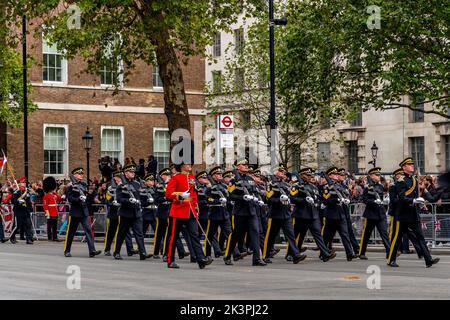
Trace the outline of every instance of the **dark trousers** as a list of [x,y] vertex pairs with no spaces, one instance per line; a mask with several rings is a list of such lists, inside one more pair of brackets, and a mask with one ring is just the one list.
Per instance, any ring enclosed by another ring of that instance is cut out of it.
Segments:
[[114,254],[120,254],[121,249],[122,245],[130,230],[131,229],[137,244],[139,253],[141,255],[147,255],[146,250],[144,244],[142,229],[142,218],[131,218],[123,217],[119,216],[119,223],[118,228],[116,234],[114,250]]
[[92,231],[90,223],[90,216],[76,217],[69,216],[69,220],[67,229],[64,249],[64,253],[70,252],[73,239],[80,223],[81,223],[83,230],[84,230],[88,247],[90,253],[95,251],[95,247],[92,235]]
[[58,218],[58,217],[51,217],[47,219],[47,232],[48,240],[58,240],[57,228]]
[[322,236],[325,244],[332,242],[334,237],[335,233],[338,232],[340,236],[342,244],[343,244],[347,257],[353,256],[354,252],[350,242],[346,220],[338,220],[334,219],[324,218],[324,224],[322,230]]
[[345,218],[346,220],[348,233],[350,242],[353,249],[353,251],[355,255],[358,254],[360,244],[358,242],[355,236],[353,228],[350,214],[348,209],[346,207],[345,214]]
[[191,214],[190,218],[188,219],[170,217],[169,226],[168,230],[169,230],[167,242],[167,263],[169,264],[175,261],[175,253],[176,243],[179,239],[180,232],[183,227],[184,226],[187,233],[190,239],[193,251],[196,261],[199,262],[205,259],[205,257],[203,253],[201,244],[198,237],[197,222],[194,216]]
[[[294,237],[295,237],[298,248],[301,249],[306,235],[309,230],[314,239],[314,240],[320,251],[320,257],[326,257],[330,256],[330,252],[326,246],[324,242],[323,238],[321,234],[321,224],[319,219],[311,219],[293,218]],[[287,251],[289,255],[293,255],[293,254],[288,242],[288,249]]]
[[13,231],[10,237],[10,239],[11,239],[15,240],[16,236],[16,235],[20,230],[24,230],[25,236],[27,241],[31,241],[33,240],[32,227],[31,218],[28,214],[28,216],[24,216],[20,215],[21,216],[16,216],[14,221],[15,225],[13,229]]
[[[419,258],[423,256],[423,254],[421,246],[420,246],[415,234],[408,228],[407,232],[405,233],[401,236],[401,240],[399,246],[400,250],[402,253],[406,253],[409,249],[409,242],[410,240],[414,247]],[[392,241],[397,229],[397,219],[391,216],[390,219],[391,225],[390,223],[389,239],[392,246]]]
[[287,242],[288,243],[293,256],[296,257],[300,255],[300,253],[295,240],[293,227],[291,218],[287,219],[275,219],[269,218],[268,223],[268,228],[266,234],[264,245],[263,256],[264,260],[270,258],[270,250],[274,245],[276,236],[279,234],[280,229],[282,229]]
[[226,253],[225,252],[226,259],[230,259],[232,253],[236,254],[236,251],[235,251],[238,241],[244,241],[245,234],[247,231],[250,237],[251,249],[253,252],[252,259],[253,257],[253,262],[258,262],[261,258],[259,243],[259,224],[257,216],[238,216],[232,215],[232,232],[228,235]]
[[160,254],[161,250],[161,241],[164,240],[164,247],[166,241],[168,228],[169,218],[166,219],[162,218],[156,218],[156,227],[153,246],[154,246],[154,254],[155,256]]
[[[259,231],[260,229],[259,237],[259,241],[261,250],[264,250],[264,246],[265,236],[267,231],[268,225],[268,220],[266,216],[260,216],[258,217],[259,223]],[[272,249],[271,247],[270,249]]]
[[426,264],[431,264],[432,258],[428,248],[422,231],[420,222],[395,221],[396,225],[396,231],[394,235],[392,240],[391,247],[388,258],[388,264],[396,260],[398,247],[401,241],[401,237],[406,233],[410,232],[414,235],[417,240],[417,244],[425,260]]
[[4,231],[4,227],[3,220],[2,216],[0,216],[0,241],[4,240],[5,238]]
[[156,230],[156,224],[155,220],[143,220],[143,235],[145,239],[145,236],[149,227],[150,226],[151,226],[155,234]]
[[[119,221],[118,217],[114,217],[116,218],[108,218],[107,221],[107,225],[105,239],[104,252],[110,252],[112,243],[116,236],[116,234],[118,230]],[[131,253],[133,250],[133,246],[131,234],[129,231],[126,236],[125,241],[127,252],[127,253]]]
[[212,245],[214,250],[215,256],[220,256],[221,252],[220,248],[215,236],[217,232],[219,227],[222,233],[223,231],[223,236],[227,238],[231,232],[231,225],[229,220],[208,220],[208,222],[206,230],[206,234],[208,241],[205,240],[205,256],[211,256],[211,247],[210,242]]
[[380,235],[387,254],[389,254],[390,246],[389,238],[387,231],[387,224],[386,219],[377,220],[369,219],[365,219],[365,221],[361,237],[360,249],[358,255],[365,255],[366,249],[372,233],[375,228],[376,227]]

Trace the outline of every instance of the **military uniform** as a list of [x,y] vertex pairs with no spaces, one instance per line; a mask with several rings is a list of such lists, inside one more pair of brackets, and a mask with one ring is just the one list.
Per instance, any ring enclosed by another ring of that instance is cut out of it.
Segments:
[[[268,227],[265,238],[263,256],[266,262],[270,261],[270,250],[274,245],[276,237],[282,229],[286,240],[292,253],[294,263],[297,263],[306,258],[306,255],[301,254],[298,248],[295,240],[291,214],[291,204],[289,199],[290,187],[287,183],[275,177],[268,185],[266,193],[266,196],[268,208]],[[286,171],[281,167],[278,170]]]
[[[301,180],[302,183],[297,183],[291,188],[290,195],[291,202],[294,206],[293,217],[294,236],[298,247],[301,250],[304,239],[308,230],[309,230],[315,241],[320,251],[320,257],[323,261],[327,261],[336,255],[332,254],[325,244],[321,232],[320,218],[318,209],[320,206],[320,194],[316,185]],[[300,175],[313,175],[313,170],[307,167],[300,170]],[[292,256],[292,252],[288,246],[288,254]]]
[[[154,237],[154,241],[153,245],[154,249],[154,258],[159,257],[159,253],[161,252],[161,243],[164,239],[163,252],[166,241],[169,220],[169,216],[170,206],[171,202],[165,197],[165,193],[167,185],[167,182],[162,181],[156,186],[155,196],[155,200],[157,205],[156,218],[156,229]],[[170,170],[167,168],[160,170],[159,175],[170,175]]]
[[[147,255],[144,243],[142,227],[142,217],[139,188],[140,190],[140,184],[134,180],[127,180],[124,175],[124,180],[122,184],[117,187],[116,192],[116,197],[117,201],[120,205],[118,212],[119,218],[119,225],[116,234],[114,250],[114,258],[118,260],[122,259],[120,255],[121,247],[127,235],[131,229],[137,244],[141,261],[152,256],[153,255]],[[129,164],[123,168],[124,174],[125,176],[126,172],[135,172],[136,168],[134,164]]]
[[[155,188],[151,186],[143,186],[140,193],[140,198],[142,207],[143,229],[143,234],[144,237],[150,225],[155,233],[156,231],[156,223],[155,223],[157,207],[155,201]],[[144,181],[155,181],[155,175],[151,173],[144,176]]]
[[[27,244],[33,244],[33,237],[31,217],[31,213],[33,210],[30,195],[25,189],[18,189],[13,192],[11,202],[13,205],[13,209],[15,220],[15,226],[13,231],[10,237],[10,241],[14,243],[16,238],[18,231],[23,229],[25,233],[26,241]],[[22,178],[17,181],[20,182],[25,182],[25,178]],[[25,191],[28,194],[24,195]]]
[[[101,251],[97,251],[94,244],[91,225],[90,224],[90,220],[87,200],[86,196],[88,187],[86,183],[82,181],[77,181],[72,177],[72,183],[67,190],[67,199],[70,204],[69,216],[69,220],[67,229],[64,250],[65,257],[70,257],[71,245],[79,224],[81,223],[84,231],[89,251],[89,256],[92,257],[101,253]],[[72,175],[84,174],[84,169],[79,167],[71,171]]]
[[361,239],[360,247],[358,255],[360,259],[367,259],[365,256],[366,249],[371,235],[376,226],[381,238],[387,254],[388,255],[390,248],[390,244],[387,231],[387,221],[385,205],[387,205],[387,201],[383,199],[386,191],[383,184],[371,182],[370,175],[375,174],[379,175],[381,168],[379,167],[375,167],[369,170],[369,176],[368,178],[369,184],[365,186],[362,198],[363,203],[366,205],[363,215],[365,219]]
[[[396,188],[398,197],[397,212],[398,221],[396,221],[396,231],[393,237],[388,258],[388,265],[392,267],[398,267],[395,261],[397,256],[397,252],[401,237],[404,233],[408,233],[408,228],[417,239],[418,245],[425,260],[426,266],[429,267],[438,262],[438,258],[434,259],[432,258],[423,235],[420,222],[420,206],[424,204],[424,199],[419,196],[419,184],[416,177],[408,174],[405,172],[404,178],[396,182]],[[399,164],[400,167],[409,166],[414,164],[412,158],[408,157]]]
[[[119,223],[118,211],[120,204],[116,200],[116,191],[117,185],[113,182],[110,183],[112,184],[108,187],[106,196],[107,212],[106,232],[105,236],[104,251],[106,256],[110,256],[111,246],[115,237]],[[125,241],[127,252],[129,256],[133,255],[135,253],[130,232],[128,232]],[[112,180],[114,182],[114,177],[121,177],[123,171],[114,171]]]
[[[334,235],[337,231],[339,234],[347,256],[347,260],[350,261],[355,257],[348,233],[348,228],[343,205],[345,202],[350,203],[349,199],[343,197],[337,184],[330,180],[327,180],[327,185],[324,186],[322,197],[325,206],[324,215],[324,224],[322,230],[322,235],[325,243],[327,244],[333,241]],[[327,175],[338,174],[338,169],[335,167],[330,167],[326,172]]]
[[[256,207],[260,204],[257,203],[257,191],[255,187],[254,182],[251,177],[246,174],[240,173],[236,170],[235,178],[231,180],[227,187],[227,189],[230,195],[229,199],[234,201],[232,220],[232,231],[227,240],[227,247],[224,259],[225,264],[231,265],[231,255],[234,251],[239,240],[243,241],[246,231],[250,237],[251,249],[253,252],[253,266],[266,266],[265,262],[261,260],[259,241],[259,226]],[[240,159],[236,161],[236,166],[247,166],[249,162],[245,159]]]

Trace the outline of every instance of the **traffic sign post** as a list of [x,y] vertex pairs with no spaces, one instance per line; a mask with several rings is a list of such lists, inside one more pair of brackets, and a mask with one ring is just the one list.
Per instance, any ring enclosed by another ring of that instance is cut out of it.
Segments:
[[232,115],[221,115],[217,117],[217,121],[216,125],[217,129],[216,138],[216,161],[217,165],[222,165],[222,148],[234,148],[234,120]]

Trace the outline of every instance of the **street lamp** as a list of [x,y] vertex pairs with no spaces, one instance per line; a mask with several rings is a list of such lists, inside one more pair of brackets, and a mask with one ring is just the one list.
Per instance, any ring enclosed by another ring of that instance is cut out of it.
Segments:
[[374,168],[376,166],[376,162],[377,156],[378,148],[375,142],[375,140],[371,148],[372,156],[373,160],[368,163],[373,165]]
[[90,132],[88,126],[87,129],[85,133],[82,137],[82,138],[84,145],[84,149],[86,150],[87,168],[86,167],[87,173],[87,180],[89,186],[90,180],[90,176],[89,157],[89,152],[91,148],[92,144],[93,136]]
[[274,8],[273,0],[269,0],[269,32],[270,52],[269,56],[270,60],[270,111],[268,120],[265,124],[271,146],[271,161],[274,165],[275,155],[275,137],[275,130],[277,126],[276,118],[275,103],[275,69],[274,60],[275,56],[274,47],[274,25],[286,25],[287,21],[286,17],[279,19],[274,19]]

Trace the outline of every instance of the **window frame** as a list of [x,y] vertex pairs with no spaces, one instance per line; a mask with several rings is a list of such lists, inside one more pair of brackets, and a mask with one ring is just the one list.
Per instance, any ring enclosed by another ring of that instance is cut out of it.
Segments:
[[[67,124],[60,124],[44,123],[43,126],[43,130],[42,149],[44,153],[43,155],[42,162],[44,166],[43,171],[43,177],[54,176],[52,177],[61,178],[68,177],[69,159],[69,125]],[[47,128],[64,128],[65,132],[65,149],[63,157],[63,173],[61,174],[46,174],[45,171],[45,150],[46,152],[45,145],[45,132]]]
[[[68,83],[68,62],[66,58],[64,57],[64,53],[57,48],[57,53],[53,53],[47,52],[43,49],[47,46],[48,48],[49,46],[44,34],[42,34],[42,48],[41,52],[42,56],[42,67],[41,71],[42,77],[42,82],[45,84],[59,84],[59,85],[63,84],[67,85]],[[60,55],[61,57],[61,81],[44,80],[44,56],[45,54],[49,54]],[[54,44],[57,47],[57,43]]]
[[[164,89],[164,85],[162,79],[160,75],[159,69],[160,69],[159,65],[153,65],[152,68],[152,86],[153,90],[158,91],[163,91]],[[155,67],[158,70],[157,75],[161,82],[161,86],[155,85],[154,81],[155,71]]]
[[[425,172],[426,155],[425,148],[425,136],[411,136],[413,137],[408,137],[410,155],[414,160],[415,165],[415,169],[419,168],[421,172],[421,174],[424,174]],[[422,140],[422,146],[423,154],[422,152],[423,167],[420,167],[419,160],[416,156],[415,158],[415,153],[413,150],[413,141],[418,141],[416,140],[421,138]]]
[[120,130],[121,136],[120,156],[118,160],[123,166],[124,162],[124,158],[125,142],[124,130],[124,126],[103,125],[102,125],[101,124],[100,133],[100,156],[102,153],[102,147],[103,131],[104,129],[119,130]]
[[[155,157],[155,159],[157,159],[156,154],[158,152],[158,153],[162,152],[166,152],[166,151],[156,151],[155,148],[155,144],[156,138],[155,140],[156,132],[159,131],[169,132],[169,128],[165,127],[155,127],[153,128],[152,143],[152,153]],[[171,138],[169,134],[169,141],[168,160],[168,166],[170,163],[171,154],[170,145],[171,141],[170,140]],[[157,169],[158,171],[164,168],[160,166],[160,161],[158,161],[158,165]]]
[[[212,49],[213,57],[216,58],[221,57],[222,53],[221,46],[221,33],[220,31],[213,35],[213,37],[214,43],[212,47]],[[218,50],[218,55],[217,53]]]

